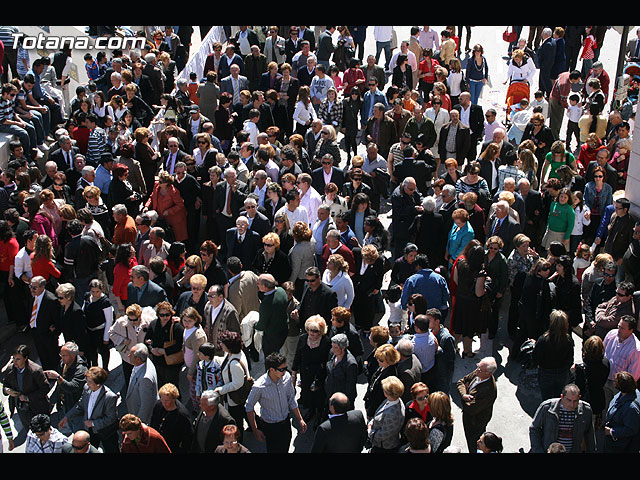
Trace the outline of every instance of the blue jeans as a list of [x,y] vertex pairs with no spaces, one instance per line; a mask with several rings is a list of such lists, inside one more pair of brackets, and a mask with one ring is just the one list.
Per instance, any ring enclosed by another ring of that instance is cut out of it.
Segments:
[[36,136],[35,127],[29,123],[25,121],[25,128],[22,128],[16,125],[12,125],[0,124],[0,133],[6,133],[17,136],[22,145],[26,155],[31,156],[31,150],[36,147],[37,143]]
[[388,70],[391,57],[391,41],[383,42],[376,42],[376,56],[375,54],[376,64],[378,64],[381,53],[384,49],[385,55],[385,71]]
[[43,144],[46,138],[44,124],[43,114],[37,111],[33,110],[29,112],[33,115],[31,119],[23,119],[23,121],[31,124],[35,128],[36,140],[35,145],[39,145]]
[[477,104],[478,100],[483,88],[484,84],[482,81],[470,80],[469,81],[469,92],[471,96],[471,101],[473,104]]

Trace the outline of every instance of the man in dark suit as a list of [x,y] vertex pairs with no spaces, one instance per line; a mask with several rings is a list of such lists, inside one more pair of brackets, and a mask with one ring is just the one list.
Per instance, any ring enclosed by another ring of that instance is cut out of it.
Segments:
[[322,166],[312,171],[311,175],[312,179],[312,183],[311,186],[318,192],[322,194],[324,191],[326,185],[331,182],[336,184],[337,186],[341,187],[345,181],[344,172],[334,165],[334,160],[332,155],[328,153],[323,156],[321,160]]
[[458,208],[458,200],[457,202],[455,187],[452,185],[447,184],[443,186],[442,193],[442,205],[438,211],[441,215],[443,219],[444,225],[444,231],[449,232],[453,224],[452,215],[453,211]]
[[[240,119],[243,122],[249,118],[251,110],[256,108],[260,113],[260,117],[256,125],[260,132],[265,132],[268,127],[275,125],[271,109],[265,101],[264,92],[257,90],[252,92],[251,100],[248,104],[244,106],[241,112]],[[256,149],[259,145],[255,145]]]
[[[471,96],[469,92],[462,92],[459,97],[459,104],[452,107],[460,113],[460,121],[469,127],[470,131],[470,147],[465,157],[470,162],[476,160],[477,156],[477,144],[481,141],[484,136],[484,115],[482,107],[471,102]],[[460,164],[462,157],[456,157]]]
[[222,429],[227,425],[235,425],[235,421],[229,413],[220,403],[220,395],[212,390],[207,390],[202,393],[200,400],[200,407],[201,411],[196,418],[193,425],[193,440],[190,451],[192,453],[211,453],[220,445],[222,445]]
[[235,221],[244,205],[244,201],[247,195],[248,189],[247,184],[238,180],[236,171],[231,167],[224,169],[225,181],[217,184],[214,193],[214,203],[216,206],[216,217],[220,240],[226,241],[226,234],[227,230],[234,227]]
[[506,200],[500,200],[496,205],[495,214],[488,218],[486,233],[486,237],[498,236],[503,240],[504,244],[502,252],[507,258],[513,248],[513,239],[515,235],[521,232],[521,227],[509,214],[510,206]]
[[256,233],[260,239],[265,235],[271,231],[271,223],[265,215],[258,211],[257,201],[252,197],[246,197],[244,204],[245,211],[241,213],[241,216],[246,216],[249,223],[249,230]]
[[631,40],[627,43],[626,52],[625,52],[628,59],[640,59],[640,27],[636,31],[636,38]]
[[228,76],[232,73],[232,65],[236,65],[239,67],[238,74],[244,74],[245,66],[244,62],[241,56],[236,53],[236,49],[232,44],[228,44],[225,51],[225,54],[221,56],[218,68],[218,77],[223,79]]
[[538,243],[538,235],[540,231],[541,217],[543,209],[542,196],[540,192],[531,188],[529,180],[522,178],[518,183],[518,189],[524,201],[525,207],[525,212],[526,220],[524,224],[521,223],[522,231],[531,241],[531,247],[535,248]]
[[383,103],[376,103],[373,108],[373,114],[366,122],[365,134],[366,143],[372,142],[376,144],[379,150],[379,154],[386,158],[392,145],[398,142],[398,136],[394,120],[385,114],[386,108]]
[[224,255],[225,259],[233,256],[238,257],[242,261],[243,265],[251,265],[256,255],[262,244],[262,239],[260,235],[254,231],[249,230],[249,221],[246,216],[238,216],[235,223],[236,227],[226,230],[226,247]]
[[135,303],[143,307],[148,306],[155,307],[160,301],[167,301],[167,296],[165,290],[161,287],[153,282],[149,281],[149,269],[143,265],[137,265],[132,268],[131,275],[131,281],[127,287],[127,299],[125,302],[125,307]]
[[53,161],[56,162],[58,171],[63,172],[74,167],[74,157],[79,151],[78,147],[73,146],[71,139],[68,135],[62,135],[57,142],[61,147],[49,155],[49,161]]
[[72,436],[70,441],[62,445],[62,453],[73,453],[77,454],[92,453],[102,453],[102,451],[90,444],[90,437],[89,433],[83,430],[77,430]]
[[[162,160],[163,169],[170,173],[171,175],[175,175],[175,169],[178,162],[184,162],[185,160],[186,153],[180,149],[180,143],[178,138],[174,137],[170,137],[167,141],[167,150],[163,153]],[[186,170],[186,163],[185,168]]]
[[329,401],[330,418],[318,426],[315,435],[313,444],[311,449],[311,453],[361,453],[367,438],[367,429],[364,417],[360,410],[349,410],[350,404],[349,400],[344,393],[338,392],[332,395]]
[[46,281],[42,276],[37,276],[32,278],[30,285],[30,289],[33,299],[29,322],[29,327],[32,333],[37,352],[42,366],[46,370],[56,370],[59,361],[58,352],[58,338],[59,332],[56,327],[60,318],[60,305],[55,295],[49,291],[45,289]]
[[196,178],[187,172],[187,165],[183,162],[177,162],[175,169],[175,180],[174,185],[178,190],[184,201],[184,204],[187,210],[187,224],[189,235],[186,244],[188,253],[194,253],[199,246],[198,237],[200,222],[200,208],[202,204],[202,200],[201,187]]
[[555,61],[556,51],[557,46],[555,40],[552,36],[552,30],[546,26],[542,33],[542,42],[537,52],[538,66],[540,70],[539,77],[539,87],[545,94],[548,97],[553,86],[553,81],[551,77],[553,65]]
[[232,101],[233,105],[240,105],[240,101],[239,94],[240,92],[249,88],[249,82],[246,76],[240,75],[241,68],[237,64],[233,64],[230,68],[230,73],[220,81],[220,93],[227,92],[232,96]]
[[[9,397],[9,415],[16,409],[24,428],[28,429],[32,417],[38,414],[49,414],[50,410],[47,394],[50,388],[41,366],[29,359],[30,351],[28,345],[19,345],[13,352],[13,360],[11,365],[5,370],[3,378],[3,393]],[[22,381],[18,383],[18,372],[22,372]]]
[[233,37],[228,41],[235,46],[236,51],[238,51],[243,55],[247,55],[251,52],[247,51],[242,52],[241,46],[241,42],[247,41],[250,49],[251,46],[260,46],[259,38],[256,32],[247,26],[239,26],[239,29]]
[[291,313],[292,318],[299,319],[301,326],[311,315],[318,314],[325,318],[331,318],[331,310],[338,306],[337,295],[329,286],[322,282],[322,275],[318,267],[312,266],[305,271],[306,281],[298,308]]
[[433,171],[430,165],[427,165],[424,161],[415,159],[416,152],[415,148],[409,145],[404,148],[403,153],[404,158],[402,162],[395,165],[393,175],[400,184],[406,177],[413,177],[420,192],[423,196],[427,196],[429,189],[426,182],[430,182],[433,176]]
[[497,368],[496,360],[492,357],[484,357],[477,365],[476,370],[468,374],[457,382],[457,387],[462,400],[463,421],[464,431],[469,452],[475,452],[477,448],[477,442],[481,435],[486,431],[486,427],[492,417],[493,405],[497,397],[497,391],[495,379],[493,375]]
[[164,83],[162,71],[158,65],[156,55],[152,53],[148,53],[145,57],[146,64],[141,72],[148,77],[153,88],[151,93],[148,98],[149,102],[147,102],[149,106],[153,107],[153,105],[160,105],[160,97],[164,92]]
[[316,42],[315,33],[307,26],[299,26],[299,38],[303,41],[308,41],[311,52],[316,50]]
[[421,194],[417,190],[417,184],[415,178],[411,177],[406,177],[398,187],[393,192],[391,196],[392,209],[393,215],[392,219],[393,239],[393,259],[400,258],[403,254],[404,248],[409,241],[409,228],[413,222],[415,216],[423,211]]
[[[441,159],[455,158],[460,165],[468,155],[469,150],[472,148],[471,133],[470,129],[460,121],[460,111],[452,109],[450,113],[450,121],[441,128],[438,145],[439,154]],[[450,134],[453,138],[449,139]]]

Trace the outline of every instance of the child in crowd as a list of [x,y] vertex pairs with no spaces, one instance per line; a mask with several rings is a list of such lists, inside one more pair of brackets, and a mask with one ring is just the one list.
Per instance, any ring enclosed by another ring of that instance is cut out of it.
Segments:
[[194,71],[189,74],[189,82],[187,87],[188,89],[190,101],[198,106],[200,98],[196,94],[199,86],[199,82],[197,80],[197,75]]
[[582,277],[585,270],[591,265],[592,257],[592,253],[589,245],[585,243],[580,243],[575,253],[575,258],[573,264],[574,269],[574,273],[579,282],[582,283]]
[[549,117],[549,105],[547,101],[544,97],[544,92],[537,90],[534,95],[534,99],[530,104],[533,109],[538,106],[542,107],[542,113],[545,119],[545,123]]
[[221,369],[220,363],[214,358],[215,352],[215,346],[209,342],[204,342],[198,349],[197,355],[199,361],[196,368],[196,372],[195,393],[198,404],[203,391],[208,390],[213,390],[219,386],[223,385]]
[[249,141],[254,145],[258,145],[258,136],[260,131],[257,125],[260,119],[260,111],[256,109],[252,109],[249,113],[249,119],[245,120],[243,125],[243,129],[249,133]]
[[86,53],[83,58],[85,62],[85,67],[87,75],[92,82],[98,79],[100,75],[100,68],[99,66],[90,53]]
[[582,102],[580,102],[580,96],[576,93],[572,93],[569,97],[569,104],[567,108],[568,121],[566,133],[566,149],[570,151],[571,140],[572,134],[576,139],[577,145],[576,152],[580,149],[581,145],[580,138],[580,130],[578,122],[582,116]]
[[574,253],[577,249],[582,239],[584,227],[590,225],[591,222],[590,217],[591,212],[588,206],[584,204],[583,196],[583,192],[577,191],[573,192],[575,216],[574,223],[574,227],[571,234],[570,241],[570,254]]
[[385,299],[389,307],[390,313],[388,321],[388,325],[391,325],[391,323],[397,323],[401,325],[406,324],[406,320],[404,317],[404,313],[402,309],[401,303],[401,299],[402,289],[400,285],[391,285],[387,291],[385,297]]

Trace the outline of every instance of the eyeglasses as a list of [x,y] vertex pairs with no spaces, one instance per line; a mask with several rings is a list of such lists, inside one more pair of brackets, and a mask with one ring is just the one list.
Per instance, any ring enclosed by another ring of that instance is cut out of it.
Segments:
[[627,293],[623,293],[618,291],[616,291],[616,295],[623,297],[629,296],[628,295]]
[[307,332],[310,333],[319,334],[320,332],[320,330],[316,329],[312,329]]
[[594,175],[594,178],[604,178],[604,176],[602,175]]
[[287,371],[287,367],[281,367],[277,368],[275,368],[273,369],[279,372],[283,373]]
[[428,397],[427,395],[423,395],[425,396],[416,397],[416,400],[419,401],[425,401]]
[[362,179],[362,177],[355,177],[354,176],[353,181],[361,181]]
[[497,251],[500,249],[497,247],[490,247],[488,249],[493,251]]
[[316,277],[312,279],[306,279],[306,282],[310,283],[314,283],[315,281],[319,280],[319,277]]
[[80,450],[84,449],[87,445],[88,444],[80,445],[82,446],[74,445],[72,443],[72,448],[75,450]]
[[604,272],[603,275],[607,277],[612,278],[616,276],[616,274],[612,274]]
[[209,142],[203,141],[197,141],[197,144],[206,144]]
[[163,318],[170,317],[171,315],[171,313],[158,313],[157,316]]
[[137,317],[131,317],[127,316],[128,320],[132,322],[135,322],[139,320],[139,318]]
[[322,131],[321,134],[324,135],[329,135],[329,132]]
[[265,243],[264,245],[263,243],[264,247],[271,247],[275,246],[273,244],[269,244]]

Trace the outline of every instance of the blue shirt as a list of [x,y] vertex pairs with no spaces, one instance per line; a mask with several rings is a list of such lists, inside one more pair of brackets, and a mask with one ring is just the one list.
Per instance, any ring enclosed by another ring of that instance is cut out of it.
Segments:
[[409,297],[415,293],[422,294],[426,299],[428,308],[437,308],[442,311],[449,308],[449,290],[445,279],[440,275],[429,269],[421,269],[406,280],[404,284],[401,300],[402,309],[406,310]]
[[414,346],[414,353],[419,360],[422,366],[422,373],[429,371],[434,366],[435,362],[436,347],[435,336],[430,332],[425,333],[416,333],[413,337],[412,342]]

